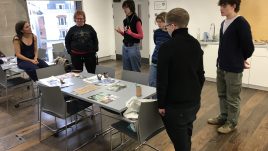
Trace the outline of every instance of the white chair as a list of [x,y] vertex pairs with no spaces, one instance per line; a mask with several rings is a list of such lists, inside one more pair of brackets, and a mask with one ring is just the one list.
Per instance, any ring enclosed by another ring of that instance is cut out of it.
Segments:
[[64,52],[66,50],[64,44],[62,43],[56,43],[52,44],[52,51],[55,52]]
[[122,80],[136,83],[145,85],[149,85],[148,84],[149,75],[145,73],[137,72],[133,71],[123,70],[122,72],[122,76],[121,78]]
[[[41,68],[36,70],[37,75],[38,79],[48,78],[48,77],[52,76],[56,76],[61,75],[66,73],[64,69],[64,66],[62,65],[52,65],[54,66],[50,66],[46,68]],[[72,97],[67,95],[64,95],[64,98],[67,99],[72,99]],[[86,108],[92,105],[91,103],[87,103],[86,101],[86,104],[84,108]],[[84,102],[83,100],[82,102]]]
[[36,69],[36,73],[39,80],[40,79],[47,78],[51,76],[56,76],[61,75],[65,73],[66,73],[64,69],[64,66],[62,65],[51,65],[53,66],[48,66],[50,67]]
[[[78,100],[73,99],[69,100],[65,100],[65,99],[59,87],[49,87],[41,85],[39,85],[39,87],[41,94],[40,110],[39,115],[40,119],[39,130],[39,137],[40,141],[42,140],[41,129],[41,125],[43,125],[49,129],[56,133],[61,129],[65,129],[65,137],[67,137],[67,129],[68,127],[67,122],[67,118],[73,116],[71,115],[75,115],[75,125],[77,121],[77,113],[83,110],[84,110],[84,106],[86,102],[82,102]],[[56,127],[55,129],[47,125],[42,122],[42,112],[44,112],[55,117],[55,121]],[[65,125],[63,128],[59,128],[58,130],[56,118],[60,118],[65,120]],[[68,148],[68,143],[66,140],[66,151]]]
[[[147,143],[148,140],[160,132],[164,129],[164,126],[160,115],[158,111],[157,101],[150,101],[148,102],[141,102],[138,119],[134,121],[133,120],[125,119],[119,121],[111,125],[112,129],[113,128],[110,132],[110,139],[111,151],[119,148],[127,142],[127,141],[122,140],[122,136],[120,134],[121,138],[121,144],[115,148],[113,148],[112,139],[112,131],[115,130],[128,136],[133,139],[138,141],[139,142],[139,146],[134,149],[136,150],[142,146],[142,145],[146,145],[155,150],[159,150],[148,144]],[[136,129],[136,132],[135,132],[129,128],[128,128],[130,124],[134,124]]]
[[39,48],[38,51],[38,58],[45,61],[48,61],[47,50],[42,48]]
[[54,59],[58,57],[60,57],[68,59],[69,63],[71,63],[70,55],[68,54],[63,43],[54,43],[56,44],[52,44],[52,48],[53,56]]

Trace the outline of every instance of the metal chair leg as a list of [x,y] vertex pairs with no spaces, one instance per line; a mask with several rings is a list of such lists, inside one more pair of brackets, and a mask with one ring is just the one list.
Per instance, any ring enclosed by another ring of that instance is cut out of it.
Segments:
[[113,149],[112,142],[112,131],[114,130],[111,130],[110,133],[110,151],[114,150]]
[[67,127],[68,129],[67,124],[67,119],[65,115],[65,150],[68,151],[68,144],[67,131]]
[[6,104],[7,112],[9,112],[9,101],[7,89],[6,87],[5,91],[5,95],[7,100]]
[[55,128],[58,129],[57,120],[56,116],[54,116]]
[[39,120],[39,140],[40,142],[42,138],[40,137],[42,137],[41,134],[41,123],[42,125],[41,121],[41,117],[42,119],[41,114],[42,114],[41,111],[37,114],[40,114],[38,115],[40,119]]

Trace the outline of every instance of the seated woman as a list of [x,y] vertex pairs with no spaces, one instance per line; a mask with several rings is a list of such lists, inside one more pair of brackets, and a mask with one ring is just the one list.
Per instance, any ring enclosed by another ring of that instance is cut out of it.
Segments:
[[37,37],[32,33],[30,25],[27,21],[18,21],[15,26],[15,30],[17,35],[13,37],[13,43],[15,51],[15,54],[17,58],[17,64],[19,68],[25,70],[25,71],[33,81],[37,81],[38,79],[36,73],[36,69],[41,68],[48,67],[48,64],[44,61],[38,58],[37,41]]

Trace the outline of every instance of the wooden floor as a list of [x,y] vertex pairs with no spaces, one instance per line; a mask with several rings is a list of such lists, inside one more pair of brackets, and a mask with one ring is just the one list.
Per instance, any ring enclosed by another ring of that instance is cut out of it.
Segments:
[[[202,105],[200,111],[198,112],[197,119],[194,124],[194,130],[192,140],[192,151],[268,151],[268,92],[258,90],[243,88],[241,95],[241,112],[237,129],[233,133],[224,135],[216,132],[217,126],[208,125],[206,121],[211,117],[217,115],[219,109],[215,82],[206,82],[202,94]],[[36,104],[30,103],[23,104],[17,109],[13,107],[14,103],[10,105],[10,110],[7,114],[6,105],[3,101],[0,105],[0,151],[5,150],[17,151],[21,150],[36,151],[58,151],[65,150],[65,137],[63,132],[56,137],[44,127],[42,127],[42,142],[39,141],[39,124],[37,121],[37,108]],[[81,145],[92,137],[96,131],[100,131],[100,116],[98,115],[91,119],[89,118],[78,124],[77,128],[74,126],[68,129],[68,145],[70,151]],[[109,135],[99,137],[83,147],[78,151],[105,151],[110,149],[109,142]],[[147,142],[162,151],[174,151],[173,146],[165,131],[164,131]],[[121,62],[113,61],[100,63],[106,66],[116,67],[116,77],[120,79],[121,71]],[[130,141],[120,150],[133,150],[137,144],[135,141]],[[113,121],[106,117],[102,118],[104,124],[103,127],[107,127]],[[44,114],[44,119],[48,124],[54,122],[54,118]],[[148,65],[143,65],[142,72],[148,73]],[[140,149],[143,151],[151,151],[149,147],[144,146]],[[114,144],[119,144],[119,137],[115,136]],[[29,92],[26,88],[18,91]],[[58,120],[59,123],[63,125],[63,121]]]

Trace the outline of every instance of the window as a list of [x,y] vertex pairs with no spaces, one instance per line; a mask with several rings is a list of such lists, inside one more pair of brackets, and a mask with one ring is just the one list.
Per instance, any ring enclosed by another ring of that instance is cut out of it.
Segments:
[[63,39],[64,39],[67,33],[67,30],[62,30],[58,31],[60,32],[60,37],[58,38]]
[[[77,9],[82,9],[82,1],[80,0],[27,0],[27,5],[29,17],[32,29],[32,32],[37,36],[37,40],[38,48],[43,48],[48,50],[48,55],[52,55],[51,51],[52,49],[52,44],[64,42],[64,39],[67,33],[68,29],[74,25],[75,23],[73,20],[73,15]],[[53,60],[53,58],[49,57],[49,61]]]
[[65,9],[65,5],[63,4],[56,4],[56,9]]
[[58,17],[58,25],[67,25],[66,20],[66,16],[62,16]]

